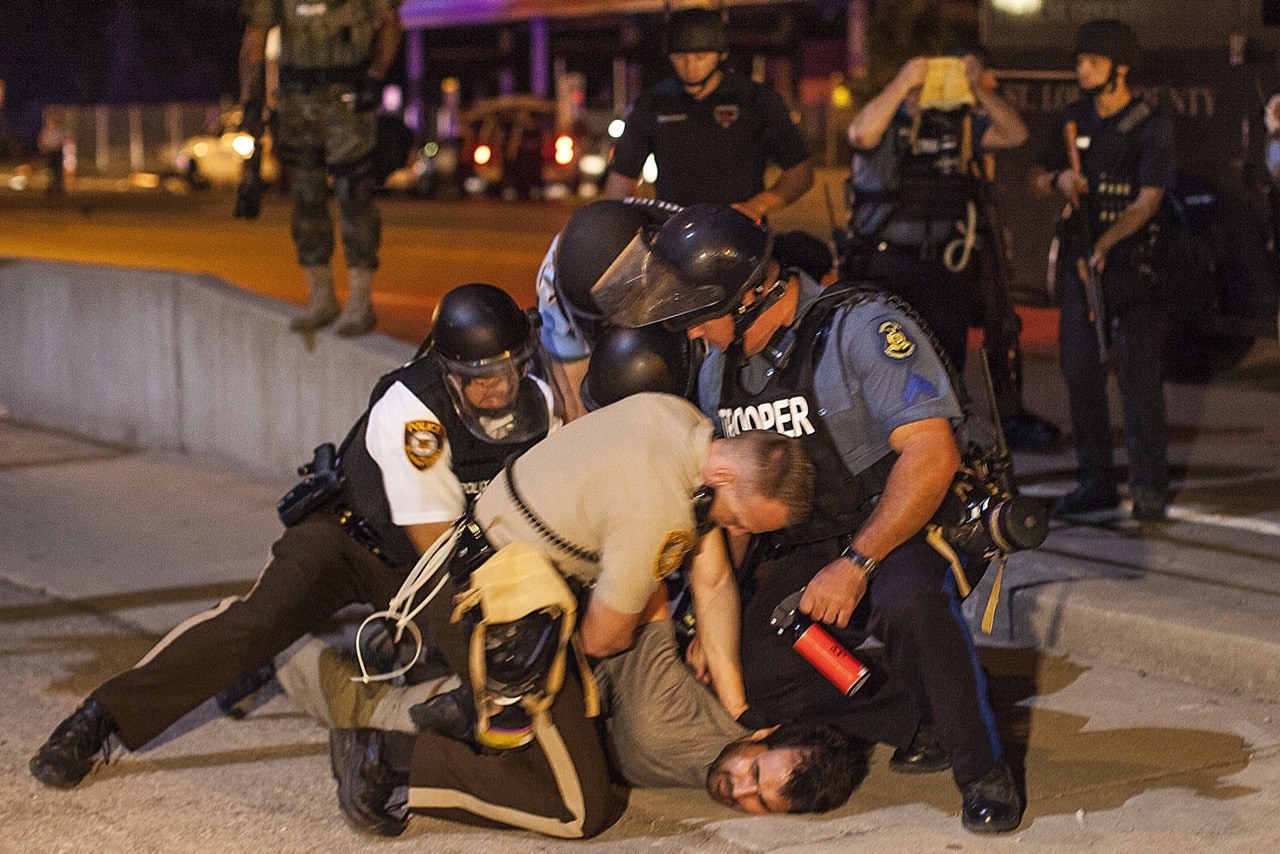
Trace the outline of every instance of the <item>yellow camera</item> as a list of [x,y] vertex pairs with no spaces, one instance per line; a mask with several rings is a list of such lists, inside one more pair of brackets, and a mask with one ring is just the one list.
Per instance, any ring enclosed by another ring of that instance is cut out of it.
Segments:
[[965,106],[975,106],[976,100],[970,88],[965,71],[964,60],[958,57],[930,57],[927,61],[926,73],[919,100],[920,109],[952,110]]

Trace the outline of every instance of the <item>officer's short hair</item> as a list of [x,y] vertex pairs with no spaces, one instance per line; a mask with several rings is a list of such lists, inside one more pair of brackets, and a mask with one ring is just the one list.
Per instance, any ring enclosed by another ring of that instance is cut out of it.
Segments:
[[768,430],[748,430],[726,440],[747,464],[741,473],[745,486],[756,495],[774,499],[786,506],[789,525],[799,522],[807,517],[812,507],[816,475],[814,465],[799,440]]

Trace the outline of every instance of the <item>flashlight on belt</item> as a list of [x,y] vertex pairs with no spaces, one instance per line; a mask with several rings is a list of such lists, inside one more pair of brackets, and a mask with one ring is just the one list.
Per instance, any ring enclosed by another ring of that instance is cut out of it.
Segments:
[[771,616],[770,626],[804,658],[846,696],[850,696],[860,689],[870,675],[870,671],[823,628],[797,609],[803,592],[802,588],[781,601]]

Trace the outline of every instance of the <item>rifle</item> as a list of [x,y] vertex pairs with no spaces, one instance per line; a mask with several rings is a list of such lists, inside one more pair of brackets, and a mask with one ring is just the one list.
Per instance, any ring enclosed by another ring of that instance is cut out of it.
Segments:
[[[1060,223],[1067,227],[1074,227],[1076,240],[1084,252],[1077,252],[1075,259],[1076,271],[1084,287],[1090,321],[1093,326],[1101,364],[1107,364],[1110,356],[1103,295],[1097,270],[1089,263],[1089,256],[1095,242],[1087,212],[1068,203],[1064,208],[1059,218]],[[1078,127],[1074,121],[1065,123],[1063,130],[1064,141],[1072,170],[1079,174],[1084,174],[1077,145]]]
[[237,191],[233,217],[254,220],[259,216],[264,186],[261,173],[262,141],[264,126],[262,115],[262,102],[251,99],[244,104],[241,129],[252,136],[254,145],[252,153],[243,165],[242,176]]

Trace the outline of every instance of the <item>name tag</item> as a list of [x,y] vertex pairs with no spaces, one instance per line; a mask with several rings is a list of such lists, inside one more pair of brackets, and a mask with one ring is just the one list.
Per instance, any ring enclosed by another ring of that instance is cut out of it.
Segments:
[[321,2],[313,2],[311,3],[298,3],[296,6],[296,14],[301,18],[323,16],[327,11],[327,3]]
[[687,114],[661,114],[657,116],[657,121],[659,124],[687,120]]

